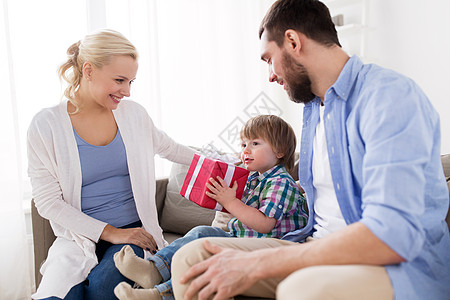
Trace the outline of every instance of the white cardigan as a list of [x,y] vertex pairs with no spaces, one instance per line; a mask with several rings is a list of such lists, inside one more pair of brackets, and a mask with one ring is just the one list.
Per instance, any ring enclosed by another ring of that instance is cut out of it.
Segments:
[[[41,283],[33,298],[37,299],[53,296],[63,298],[73,286],[83,281],[98,262],[95,253],[95,246],[106,224],[81,212],[81,185],[82,179],[79,155],[70,119],[67,110],[67,100],[56,106],[43,110],[34,117],[28,131],[28,173],[31,180],[33,197],[40,216],[49,220],[57,238],[49,250],[48,256],[40,271],[43,275]],[[132,189],[138,214],[145,230],[152,234],[160,249],[167,245],[159,225],[155,200],[155,188],[154,155],[157,154],[174,162],[188,164],[192,161],[194,152],[189,148],[176,143],[163,132],[156,128],[146,111],[141,105],[129,100],[123,100],[113,113],[125,146]]]

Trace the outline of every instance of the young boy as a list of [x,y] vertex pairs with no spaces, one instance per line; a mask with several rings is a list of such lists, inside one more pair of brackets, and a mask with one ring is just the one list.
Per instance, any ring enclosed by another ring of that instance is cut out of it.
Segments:
[[170,270],[171,261],[175,252],[184,245],[193,240],[205,237],[267,237],[280,238],[285,234],[306,225],[307,221],[307,214],[304,209],[304,199],[300,192],[296,183],[286,170],[292,171],[294,164],[294,155],[296,143],[295,135],[290,125],[280,118],[273,115],[260,115],[249,120],[242,129],[240,135],[242,143],[241,159],[247,169],[253,172],[248,178],[242,199],[236,199],[237,182],[230,189],[220,177],[210,179],[211,184],[206,184],[210,191],[206,194],[217,201],[234,216],[228,223],[229,233],[212,226],[197,226],[185,235],[159,251],[147,260],[137,257],[129,246],[123,247],[121,251],[115,254],[114,258],[116,266],[123,275],[139,284],[143,289],[132,289],[130,285],[124,282],[120,283],[114,290],[116,296],[120,299],[173,299]]

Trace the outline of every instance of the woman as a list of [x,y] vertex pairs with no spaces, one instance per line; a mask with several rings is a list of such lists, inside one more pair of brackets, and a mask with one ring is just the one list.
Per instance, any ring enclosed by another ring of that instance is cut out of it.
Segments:
[[33,299],[114,299],[113,288],[125,279],[114,266],[113,255],[122,248],[124,244],[129,244],[142,258],[145,251],[154,253],[166,245],[158,221],[154,196],[155,192],[154,155],[159,155],[177,163],[189,164],[193,156],[193,150],[176,143],[165,134],[156,128],[144,108],[134,102],[122,99],[130,95],[130,87],[136,75],[138,67],[136,49],[122,34],[111,30],[103,30],[89,35],[68,49],[69,58],[59,69],[60,77],[66,80],[69,84],[64,93],[67,99],[55,107],[42,110],[33,119],[28,132],[28,147],[29,175],[31,179],[34,200],[40,215],[49,220],[57,238],[50,249],[47,259],[41,268],[43,279]]

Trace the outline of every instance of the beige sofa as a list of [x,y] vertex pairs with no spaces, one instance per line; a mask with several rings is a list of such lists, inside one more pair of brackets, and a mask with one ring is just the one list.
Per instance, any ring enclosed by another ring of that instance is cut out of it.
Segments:
[[[170,242],[184,234],[192,228],[198,225],[210,225],[214,221],[216,226],[221,226],[220,218],[215,218],[215,212],[208,209],[202,208],[183,198],[179,193],[187,171],[187,166],[173,164],[170,176],[171,177],[157,180],[156,189],[156,202],[158,210],[158,215],[166,240]],[[39,216],[33,202],[32,207],[32,221],[34,245],[35,265],[35,277],[37,287],[42,277],[39,272],[40,266],[45,259],[47,255],[48,250],[55,238],[48,221]],[[449,189],[450,189],[450,154],[441,156],[445,175]],[[297,181],[297,167],[293,172],[293,176]],[[450,217],[447,213],[447,221],[450,229]]]

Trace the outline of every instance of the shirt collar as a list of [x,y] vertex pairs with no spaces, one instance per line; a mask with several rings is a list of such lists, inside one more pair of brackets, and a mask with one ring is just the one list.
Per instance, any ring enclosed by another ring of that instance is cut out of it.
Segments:
[[272,177],[277,174],[283,172],[284,168],[285,169],[284,165],[277,165],[275,166],[263,173],[255,172],[251,175],[250,174],[249,181],[251,181],[256,180],[261,181],[268,177]]
[[333,90],[337,95],[345,101],[347,100],[351,90],[357,77],[363,66],[363,64],[357,55],[352,55],[347,62],[342,70],[335,83],[327,90],[327,94]]

